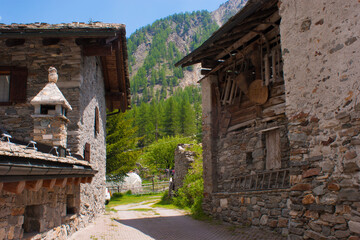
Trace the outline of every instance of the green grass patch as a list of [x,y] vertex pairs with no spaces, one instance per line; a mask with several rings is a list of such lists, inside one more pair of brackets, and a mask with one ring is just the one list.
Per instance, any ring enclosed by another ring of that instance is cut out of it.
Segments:
[[131,204],[138,203],[146,201],[153,201],[160,200],[162,193],[148,194],[132,194],[134,195],[128,194],[124,194],[114,193],[108,205],[106,205],[106,209],[110,209],[116,206],[121,205]]

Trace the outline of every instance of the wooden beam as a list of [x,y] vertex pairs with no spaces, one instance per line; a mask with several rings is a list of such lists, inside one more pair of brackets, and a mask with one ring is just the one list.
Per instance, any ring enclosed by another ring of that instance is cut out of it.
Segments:
[[26,184],[25,181],[21,181],[17,182],[7,182],[3,184],[3,190],[9,192],[16,194],[20,194],[24,189]]
[[87,177],[82,177],[80,182],[83,183],[87,183]]
[[74,178],[67,178],[67,180],[66,185],[70,186],[74,184],[73,183]]
[[25,189],[26,188],[28,190],[37,192],[38,191],[39,191],[43,184],[43,180],[41,179],[37,180],[31,181],[26,181]]
[[[117,79],[119,84],[120,89],[119,87],[120,92],[122,92],[126,93],[126,83],[125,68],[124,64],[125,64],[123,53],[123,51],[128,51],[125,49],[123,49],[123,47],[120,41],[120,40],[116,42],[115,41],[115,46],[116,54],[115,52],[116,58],[116,59]],[[121,100],[120,105],[121,111],[124,113],[128,106],[128,100],[126,96]]]
[[0,182],[0,192],[2,190],[3,186],[3,182]]
[[[255,32],[251,32],[249,33],[234,43],[219,54],[215,57],[216,60],[220,59],[230,53],[237,49],[245,43],[247,42],[258,35],[259,34]],[[264,21],[266,22],[265,24],[261,24],[255,28],[254,27],[254,31],[262,31],[269,27],[269,24],[267,23],[271,23],[275,22],[280,19],[278,12],[276,12]]]
[[81,178],[75,178],[73,182],[73,183],[75,186],[80,184],[81,180]]
[[46,179],[48,180],[44,180],[43,183],[43,187],[47,188],[48,189],[53,189],[54,185],[55,187],[56,179]]
[[220,62],[208,59],[203,59],[201,62],[202,68],[212,68],[216,67],[219,63]]
[[60,42],[60,38],[43,38],[42,43],[44,46],[49,46],[58,44]]
[[111,44],[107,45],[102,45],[104,46],[98,45],[85,45],[83,46],[82,51],[83,56],[108,56],[112,55],[113,49]]
[[64,188],[65,187],[67,182],[67,178],[63,178],[61,179],[56,179],[55,186],[60,186],[58,187]]
[[5,42],[6,46],[8,47],[19,46],[24,44],[25,43],[25,39],[21,39],[23,38],[19,39],[7,39]]
[[201,75],[206,75],[210,73],[211,71],[212,70],[205,69],[201,69]]
[[87,183],[91,183],[93,178],[94,177],[87,177]]

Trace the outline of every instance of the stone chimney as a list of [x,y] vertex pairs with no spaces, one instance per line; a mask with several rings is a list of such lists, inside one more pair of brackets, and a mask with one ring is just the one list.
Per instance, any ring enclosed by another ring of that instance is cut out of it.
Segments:
[[56,84],[58,78],[57,71],[54,67],[49,67],[49,73],[48,78],[49,82],[30,102],[34,107],[35,111],[32,116],[34,120],[34,125],[33,140],[37,142],[52,146],[58,146],[66,148],[67,142],[67,124],[69,121],[66,115],[67,111],[72,109],[72,108],[59,89]]

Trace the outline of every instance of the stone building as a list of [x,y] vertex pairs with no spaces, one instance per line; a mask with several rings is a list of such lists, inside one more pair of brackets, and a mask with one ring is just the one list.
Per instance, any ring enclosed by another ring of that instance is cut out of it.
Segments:
[[105,172],[106,154],[105,135],[106,109],[124,111],[128,108],[130,101],[129,82],[125,30],[125,26],[120,24],[104,24],[99,22],[90,24],[78,23],[50,25],[45,23],[0,25],[0,195],[0,239],[42,238],[51,239],[64,239],[78,229],[84,226],[105,209]]
[[176,64],[184,66],[201,63],[203,77],[200,81],[202,87],[203,105],[204,208],[206,212],[224,221],[268,228],[289,236],[289,239],[360,239],[360,190],[359,136],[360,114],[359,95],[360,43],[359,39],[360,27],[360,3],[356,1],[332,1],[320,0],[315,3],[303,0],[249,0],[247,5],[217,31],[202,45]]

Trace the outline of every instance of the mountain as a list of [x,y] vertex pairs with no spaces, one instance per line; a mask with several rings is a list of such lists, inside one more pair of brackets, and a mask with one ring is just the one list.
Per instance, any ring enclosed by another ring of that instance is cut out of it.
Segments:
[[184,69],[174,67],[174,63],[199,46],[216,30],[241,8],[245,5],[246,0],[229,0],[221,5],[217,10],[210,12],[203,10],[190,13],[189,12],[176,14],[158,20],[153,23],[139,29],[131,35],[128,41],[128,50],[132,98],[132,103],[138,105],[142,102],[148,102],[155,98],[158,101],[166,99],[174,93],[175,89],[184,87],[195,84],[200,77],[200,66],[189,67]]

